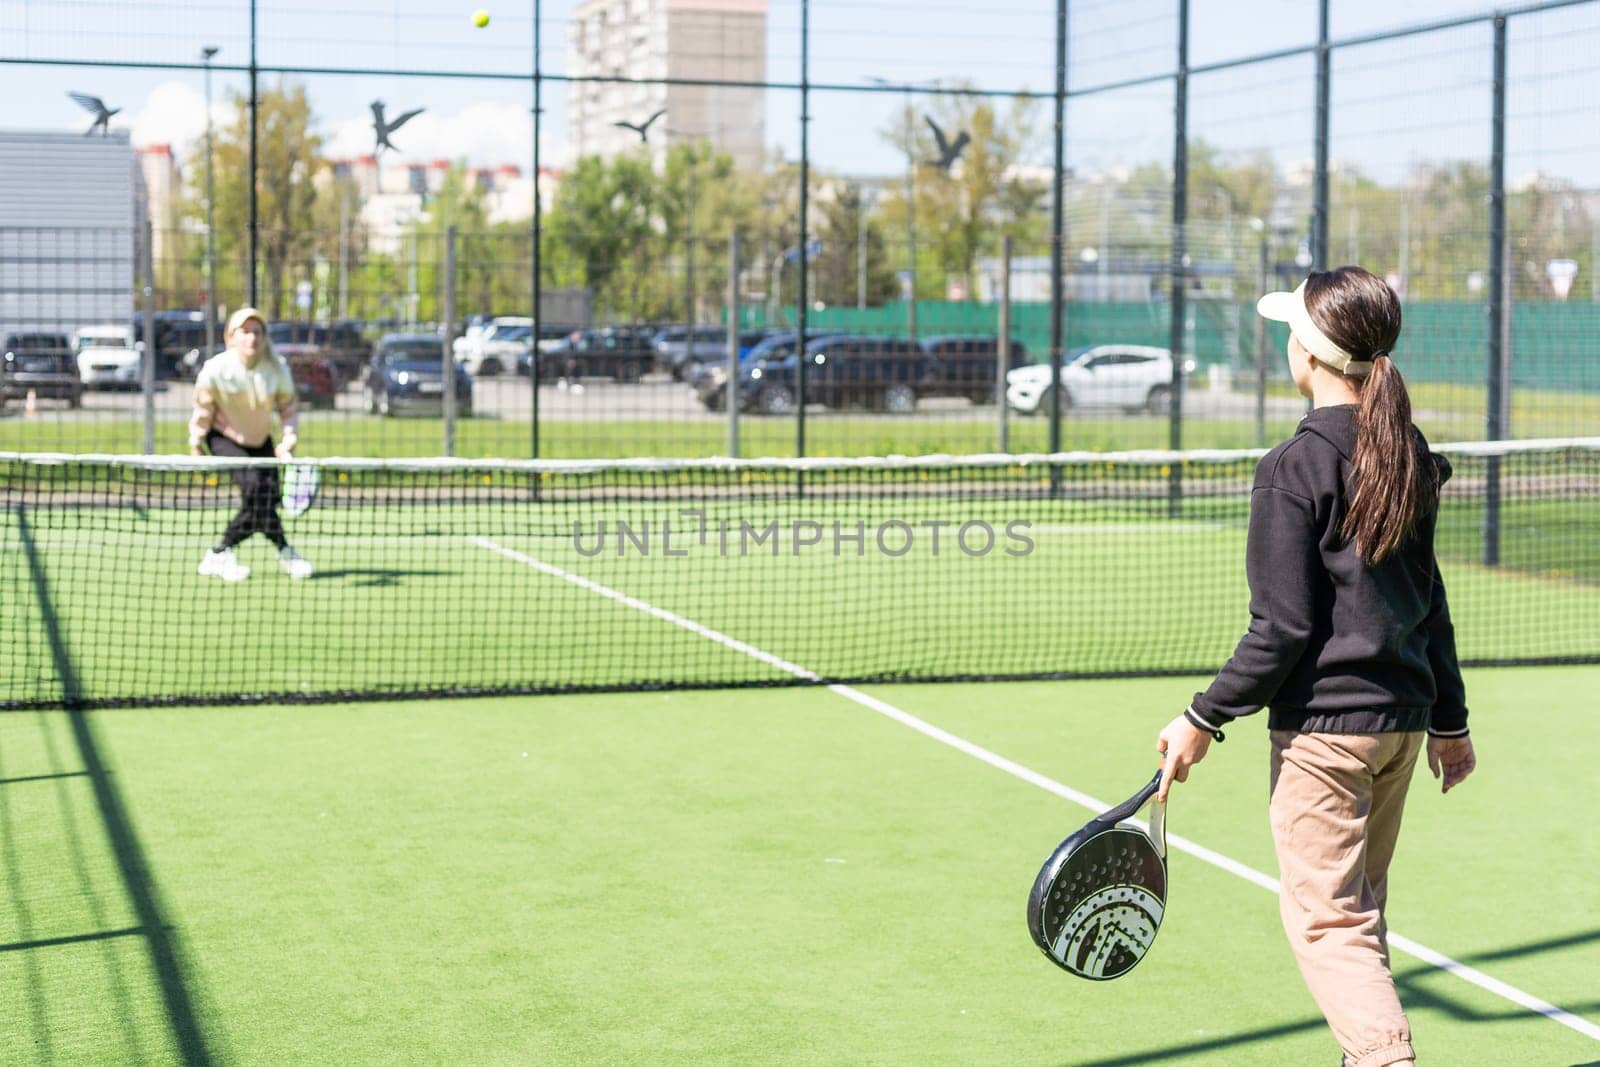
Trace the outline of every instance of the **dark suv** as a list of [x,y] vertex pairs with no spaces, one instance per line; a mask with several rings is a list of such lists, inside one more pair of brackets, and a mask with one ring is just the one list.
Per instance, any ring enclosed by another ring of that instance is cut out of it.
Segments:
[[6,335],[0,360],[0,392],[9,397],[25,397],[30,391],[38,398],[65,399],[71,408],[81,407],[83,388],[69,338],[64,334],[28,332]]
[[[206,360],[225,348],[223,338],[224,326],[220,321],[214,324],[212,335],[213,351],[206,352],[207,332],[203,312],[188,310],[167,310],[154,313],[156,344],[156,375],[158,379],[194,378]],[[137,314],[132,318],[133,335],[136,343],[143,342],[143,315]]]
[[792,412],[798,390],[798,359],[807,360],[805,401],[837,408],[856,406],[896,413],[912,412],[928,376],[930,362],[921,347],[909,341],[860,336],[837,336],[808,342],[803,355],[759,362],[741,375],[740,406],[776,415]]
[[[1005,380],[999,368],[999,342],[997,337],[942,335],[924,338],[920,343],[930,360],[926,378],[919,389],[920,396],[965,396],[975,404],[995,402],[997,395],[996,384]],[[1027,351],[1021,343],[1013,340],[1010,344],[1007,370],[1028,364]]]
[[635,382],[655,368],[657,353],[652,345],[653,331],[646,328],[619,326],[576,331],[565,342],[541,353],[541,380],[551,382],[563,377],[572,380],[608,377],[620,382]]

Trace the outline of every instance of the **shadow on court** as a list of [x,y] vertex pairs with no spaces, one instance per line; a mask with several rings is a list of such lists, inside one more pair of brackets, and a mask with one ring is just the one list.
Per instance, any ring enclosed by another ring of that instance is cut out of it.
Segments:
[[[1063,1061],[1061,1067],[1131,1067],[1144,1063],[1181,1062],[1194,1055],[1258,1043],[1316,1030],[1326,1030],[1326,1022],[1319,1016],[1246,1031],[1105,1058]],[[1464,1023],[1492,1023],[1535,1017],[1531,1011],[1508,1003],[1504,1011],[1483,1011],[1421,984],[1421,979],[1451,979],[1444,971],[1427,964],[1416,964],[1395,972],[1395,981],[1403,1007],[1409,1011],[1425,1009]],[[1525,956],[1600,941],[1600,929],[1458,957],[1458,962],[1473,965]],[[1557,1005],[1568,1012],[1581,1016],[1600,1010],[1600,1000]],[[1599,1060],[1572,1067],[1600,1067]],[[1329,1048],[1338,1051],[1329,1032]]]
[[450,577],[458,577],[461,572],[440,570],[420,570],[385,568],[340,568],[313,572],[310,581],[325,581],[344,580],[357,587],[399,587],[404,579]]
[[[129,930],[83,932],[77,935],[18,942],[4,947],[14,951],[45,950],[67,944],[129,936],[142,936],[159,987],[166,1018],[180,1057],[188,1065],[206,1065],[212,1062],[197,1015],[179,939],[167,917],[154,876],[115,783],[100,752],[92,722],[84,710],[81,686],[53,605],[47,577],[33,538],[26,510],[18,508],[15,517],[47,635],[51,654],[62,688],[63,702],[82,771],[42,778],[87,776],[123,888],[138,924]],[[42,1013],[42,1005],[35,1003],[35,1014]]]

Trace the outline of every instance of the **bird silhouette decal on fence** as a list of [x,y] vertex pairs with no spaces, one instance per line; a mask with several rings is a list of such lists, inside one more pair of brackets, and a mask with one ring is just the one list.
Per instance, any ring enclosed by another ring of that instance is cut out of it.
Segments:
[[396,149],[390,140],[389,136],[413,118],[422,113],[425,109],[419,108],[404,113],[392,120],[385,120],[385,103],[379,99],[370,103],[373,119],[372,124],[376,138],[376,150],[380,151],[385,148]]
[[924,115],[925,121],[932,131],[935,138],[938,154],[938,158],[928,161],[929,165],[948,172],[971,140],[967,131],[960,131],[953,142],[948,140],[944,132],[931,117]]
[[614,126],[630,130],[638,134],[642,144],[648,142],[648,132],[651,126],[666,113],[665,110],[658,110],[641,124],[636,124],[622,121],[614,122]]
[[120,112],[121,108],[109,108],[100,97],[77,92],[68,92],[69,97],[86,110],[95,115],[94,122],[84,135],[89,136],[97,129],[101,130],[104,137],[110,133],[108,124],[111,117]]

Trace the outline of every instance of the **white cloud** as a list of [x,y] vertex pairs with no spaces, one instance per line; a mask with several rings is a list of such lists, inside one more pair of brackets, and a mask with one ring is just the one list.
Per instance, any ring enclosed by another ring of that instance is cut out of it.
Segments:
[[[205,103],[203,94],[192,86],[180,81],[168,81],[153,88],[139,109],[128,118],[133,144],[143,147],[159,144],[169,144],[181,160],[192,144],[203,136],[205,127]],[[213,122],[218,123],[226,121],[224,106],[219,100],[213,99]]]
[[[453,162],[463,158],[475,166],[517,165],[525,171],[531,166],[532,124],[528,108],[507,102],[479,102],[453,110],[427,110],[391,135],[398,150],[386,154],[386,162],[425,162],[443,158]],[[168,81],[153,88],[138,108],[126,117],[135,145],[169,144],[181,160],[204,134],[204,95],[193,86],[181,81]],[[348,158],[372,153],[374,146],[370,112],[364,107],[357,113],[321,121],[325,157]],[[553,154],[562,149],[561,138],[546,122],[542,162],[547,166],[561,166],[565,161]],[[213,101],[213,121],[220,127],[232,120],[231,106],[219,95]],[[405,101],[389,102],[390,115],[409,109]]]
[[[397,149],[385,155],[388,162],[422,162],[440,159],[454,161],[464,158],[472,165],[489,166],[510,163],[527,169],[532,159],[532,118],[525,107],[507,103],[487,102],[472,104],[455,111],[425,111],[390,135]],[[323,153],[336,159],[372,153],[374,144],[370,113],[328,123],[325,128],[327,139]],[[402,104],[390,102],[387,109],[390,116],[408,109]]]

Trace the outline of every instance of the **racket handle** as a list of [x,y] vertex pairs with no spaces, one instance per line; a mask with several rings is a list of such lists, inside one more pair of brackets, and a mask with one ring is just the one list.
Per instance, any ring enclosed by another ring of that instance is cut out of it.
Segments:
[[1131,817],[1139,811],[1159,790],[1162,772],[1158,770],[1151,780],[1126,801],[1104,813],[1097,821],[1110,826]]

